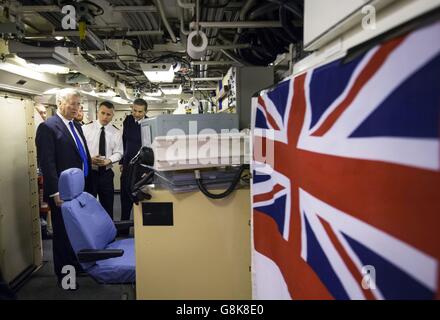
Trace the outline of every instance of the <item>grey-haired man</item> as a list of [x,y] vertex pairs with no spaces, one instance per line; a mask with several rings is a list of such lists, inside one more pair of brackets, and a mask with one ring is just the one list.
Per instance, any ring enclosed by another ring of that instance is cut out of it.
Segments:
[[78,91],[71,89],[63,89],[57,95],[57,113],[38,126],[36,137],[36,142],[38,157],[40,160],[40,165],[44,178],[44,199],[48,202],[51,209],[51,215],[53,226],[53,251],[54,269],[59,281],[61,281],[63,275],[61,271],[64,265],[71,265],[80,269],[66,232],[63,219],[60,208],[62,201],[59,196],[58,189],[58,179],[62,171],[71,168],[79,168],[83,170],[86,180],[86,190],[88,192],[91,184],[89,173],[91,166],[91,160],[87,144],[80,125],[74,121],[80,107],[80,95]]

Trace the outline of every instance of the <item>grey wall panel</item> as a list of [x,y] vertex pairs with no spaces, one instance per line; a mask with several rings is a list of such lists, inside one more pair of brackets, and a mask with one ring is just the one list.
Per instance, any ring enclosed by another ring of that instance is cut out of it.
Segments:
[[29,165],[36,162],[28,156],[34,157],[35,153],[29,153],[28,146],[28,139],[29,127],[34,124],[32,116],[26,117],[30,114],[31,102],[10,97],[8,98],[0,97],[0,149],[1,153],[0,160],[0,266],[7,281],[11,281],[23,271],[35,262],[34,255],[34,243],[39,240],[38,230],[34,230],[35,216],[39,207],[35,207],[36,187],[31,189],[31,178]]

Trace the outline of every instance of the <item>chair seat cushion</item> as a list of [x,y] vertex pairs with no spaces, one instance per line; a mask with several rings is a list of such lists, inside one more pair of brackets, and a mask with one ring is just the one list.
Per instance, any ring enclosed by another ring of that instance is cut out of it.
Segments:
[[122,257],[113,258],[105,260],[97,261],[95,265],[87,271],[100,283],[135,283],[135,262],[134,239],[123,239],[111,243],[104,249],[123,249],[124,253]]

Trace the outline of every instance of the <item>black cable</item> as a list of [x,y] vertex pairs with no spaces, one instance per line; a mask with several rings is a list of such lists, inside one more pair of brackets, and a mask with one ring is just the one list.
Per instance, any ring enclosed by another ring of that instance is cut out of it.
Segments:
[[170,59],[174,59],[185,64],[189,66],[190,65],[189,61],[188,61],[182,57],[179,56],[175,54],[167,54],[165,55],[164,55],[150,59],[146,62],[150,63],[154,63],[165,60]]
[[292,40],[297,40],[291,29],[289,28],[287,20],[287,11],[284,7],[280,6],[279,11],[280,23],[281,21],[282,26],[285,31],[289,36]]
[[201,192],[206,196],[212,199],[221,199],[225,198],[231,194],[234,191],[240,180],[240,178],[243,172],[246,168],[247,167],[246,165],[242,165],[239,170],[234,177],[234,178],[231,184],[228,188],[228,189],[223,192],[219,194],[214,194],[208,191],[206,187],[203,185],[200,173],[198,170],[195,171],[196,179],[197,184]]
[[248,20],[260,19],[265,20],[278,20],[282,23],[282,28],[270,28],[263,30],[248,29],[239,34],[238,43],[250,43],[250,48],[236,49],[235,53],[245,61],[254,65],[258,65],[265,66],[274,61],[278,55],[287,51],[291,43],[297,44],[302,42],[303,32],[302,26],[295,26],[300,24],[293,24],[290,22],[302,22],[303,12],[303,6],[301,2],[297,2],[285,0],[269,0],[263,4],[254,8],[248,15]]
[[136,182],[136,180],[139,175],[139,170],[141,167],[143,168],[142,164],[147,163],[151,166],[154,162],[151,149],[146,147],[142,147],[136,155],[131,159],[129,163],[128,170],[127,179],[129,183],[129,196],[134,203],[138,203],[140,199],[137,197],[141,194],[148,196],[141,191],[141,187],[146,184],[148,180],[153,179],[155,171],[148,167],[149,171],[145,172],[146,176],[143,175],[140,181]]
[[152,179],[155,173],[156,172],[152,171],[147,173],[132,187],[132,193],[134,193],[140,188],[146,184],[151,179]]
[[303,18],[302,8],[299,7],[296,3],[292,1],[280,0],[268,0],[269,2],[277,4],[282,7],[283,7],[291,12],[295,15],[297,16],[297,18],[302,20]]
[[249,20],[255,20],[261,16],[265,15],[269,12],[271,12],[276,10],[280,7],[276,4],[272,3],[268,3],[264,5],[255,9],[249,13]]

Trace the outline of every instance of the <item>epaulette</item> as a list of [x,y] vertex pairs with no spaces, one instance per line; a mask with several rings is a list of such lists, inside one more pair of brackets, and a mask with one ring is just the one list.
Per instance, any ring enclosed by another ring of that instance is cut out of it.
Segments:
[[118,130],[120,130],[118,127],[113,124],[111,125]]
[[93,122],[93,120],[85,124],[86,125],[92,124]]

